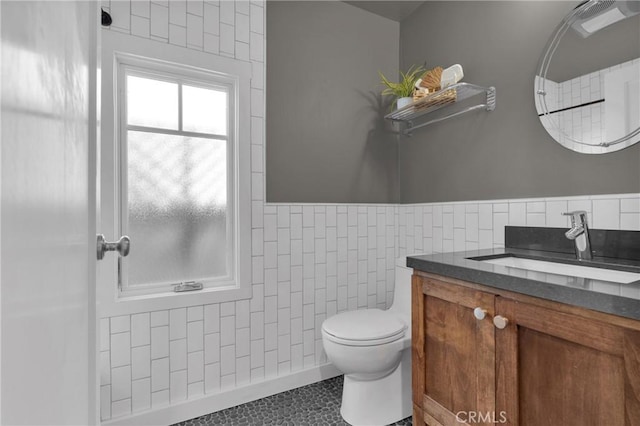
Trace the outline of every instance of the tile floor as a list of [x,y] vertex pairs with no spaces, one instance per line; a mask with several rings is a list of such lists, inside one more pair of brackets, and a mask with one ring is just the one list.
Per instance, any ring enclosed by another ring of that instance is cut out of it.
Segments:
[[[349,425],[341,417],[339,411],[340,407],[343,376],[338,377],[288,391],[268,397],[180,423],[175,426],[226,425],[283,425],[298,426],[327,425]],[[393,424],[395,426],[411,426],[412,422],[410,417]]]

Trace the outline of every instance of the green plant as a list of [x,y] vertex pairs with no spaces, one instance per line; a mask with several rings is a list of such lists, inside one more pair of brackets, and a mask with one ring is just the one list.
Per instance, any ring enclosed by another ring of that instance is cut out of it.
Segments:
[[412,66],[405,72],[400,71],[400,82],[396,83],[389,81],[380,71],[378,72],[381,79],[381,84],[387,87],[381,92],[384,96],[391,95],[399,98],[412,96],[414,85],[420,75],[425,69],[421,66]]

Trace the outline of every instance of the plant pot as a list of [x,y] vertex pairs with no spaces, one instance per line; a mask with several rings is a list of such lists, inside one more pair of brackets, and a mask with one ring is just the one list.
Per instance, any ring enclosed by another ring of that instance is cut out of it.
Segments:
[[403,97],[397,99],[397,109],[400,109],[404,107],[413,103],[413,98],[411,97]]

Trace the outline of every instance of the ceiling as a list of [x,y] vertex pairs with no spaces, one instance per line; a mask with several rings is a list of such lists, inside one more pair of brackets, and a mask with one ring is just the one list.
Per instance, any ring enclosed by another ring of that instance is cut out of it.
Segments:
[[368,11],[383,17],[399,22],[401,21],[410,15],[420,6],[425,2],[416,0],[412,1],[396,1],[392,0],[382,1],[368,1],[364,0],[360,1],[356,0],[354,1],[346,1],[344,2],[354,6]]

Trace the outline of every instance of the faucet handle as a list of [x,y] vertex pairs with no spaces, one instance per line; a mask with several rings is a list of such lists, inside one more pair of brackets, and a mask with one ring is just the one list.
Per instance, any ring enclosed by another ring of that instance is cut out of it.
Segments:
[[581,210],[577,210],[575,211],[567,212],[563,212],[562,215],[565,216],[570,216],[571,218],[572,225],[575,225],[576,223],[584,225],[588,224],[587,223],[587,211]]
[[562,215],[565,216],[577,216],[581,215],[586,216],[587,214],[587,212],[583,210],[577,210],[575,211],[567,212],[563,212]]

